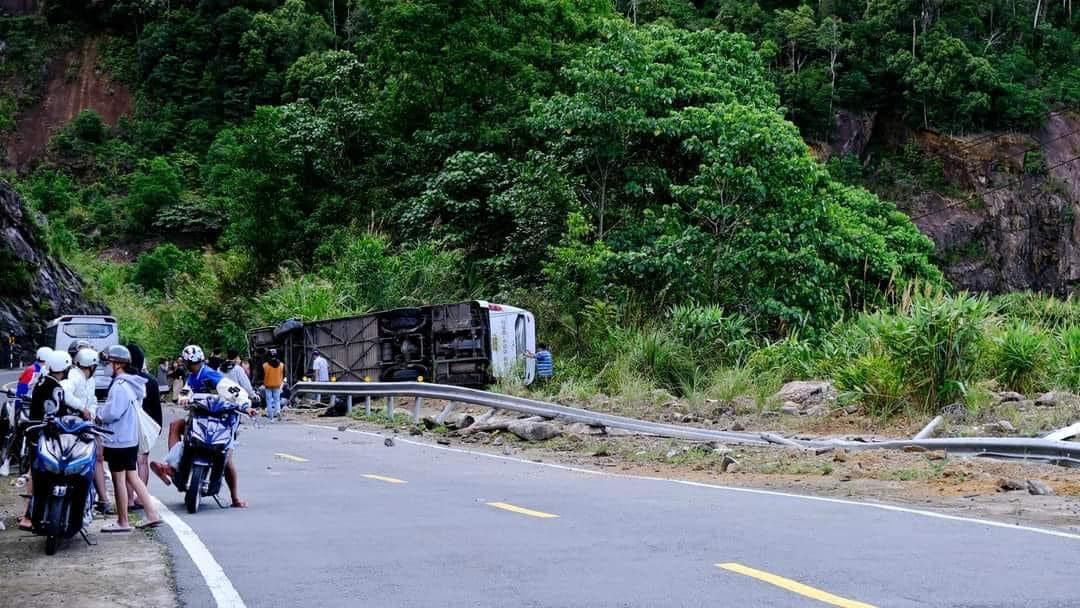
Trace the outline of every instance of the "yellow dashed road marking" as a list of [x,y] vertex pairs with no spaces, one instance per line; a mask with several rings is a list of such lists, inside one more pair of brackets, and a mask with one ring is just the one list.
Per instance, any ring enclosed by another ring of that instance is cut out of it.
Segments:
[[488,502],[486,505],[516,513],[533,517],[549,519],[552,518],[558,518],[559,516],[554,514],[533,510],[525,508],[502,502]]
[[786,590],[821,602],[842,608],[875,608],[873,605],[840,597],[783,577],[735,563],[715,564],[719,568],[754,578],[761,581],[780,587]]
[[308,459],[284,453],[275,453],[275,456],[288,460],[299,463],[308,462]]
[[369,479],[381,481],[389,483],[398,484],[402,484],[407,483],[406,481],[390,477],[383,476],[371,474],[365,474],[361,476]]

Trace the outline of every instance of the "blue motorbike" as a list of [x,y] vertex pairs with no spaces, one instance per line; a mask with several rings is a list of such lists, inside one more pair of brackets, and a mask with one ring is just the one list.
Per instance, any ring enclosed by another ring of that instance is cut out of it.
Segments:
[[26,428],[28,434],[37,433],[37,452],[32,464],[33,488],[31,507],[31,518],[34,534],[46,536],[45,553],[52,556],[56,551],[60,540],[80,534],[90,543],[83,530],[84,519],[92,492],[96,459],[95,455],[96,437],[112,433],[107,430],[96,426],[76,416],[48,416],[43,422]]
[[187,512],[193,514],[198,511],[203,496],[212,496],[219,506],[223,506],[216,496],[220,493],[228,451],[232,445],[239,422],[239,413],[230,405],[216,399],[195,402],[191,405],[183,439],[183,452],[177,472],[173,479],[177,489],[185,494],[185,505]]

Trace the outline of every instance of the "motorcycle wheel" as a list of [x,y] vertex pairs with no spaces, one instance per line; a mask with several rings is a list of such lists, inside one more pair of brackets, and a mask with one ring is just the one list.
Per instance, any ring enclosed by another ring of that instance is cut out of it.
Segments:
[[44,526],[46,537],[45,549],[46,555],[54,555],[57,551],[60,535],[64,502],[63,497],[50,497],[46,506],[44,514]]
[[203,465],[192,465],[190,477],[188,481],[187,488],[185,495],[185,506],[188,513],[193,514],[197,513],[201,502],[201,494],[204,477],[207,471],[207,467]]

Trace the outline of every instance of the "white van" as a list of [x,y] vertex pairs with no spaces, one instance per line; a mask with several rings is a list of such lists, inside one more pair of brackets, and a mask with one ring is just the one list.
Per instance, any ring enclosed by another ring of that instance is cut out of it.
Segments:
[[[100,353],[109,346],[120,343],[117,320],[113,317],[105,315],[65,315],[48,322],[44,334],[43,345],[54,349],[67,352],[71,344],[83,340],[89,342],[94,349]],[[104,366],[99,364],[95,376],[95,391],[99,400],[105,397],[112,379],[110,373]]]

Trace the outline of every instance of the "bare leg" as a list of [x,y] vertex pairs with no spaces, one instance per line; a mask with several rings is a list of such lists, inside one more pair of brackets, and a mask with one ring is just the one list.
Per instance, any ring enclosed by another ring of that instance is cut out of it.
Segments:
[[[25,500],[24,509],[24,514],[18,523],[19,527],[25,529],[29,529],[32,524],[31,516],[29,518],[31,500],[29,498]],[[27,481],[25,486],[25,493],[31,496],[33,495],[32,482],[32,471],[27,471]]]
[[[145,488],[148,490],[149,479],[148,478],[149,473],[148,460],[149,453],[140,453],[137,458],[137,476],[142,482]],[[129,499],[132,504],[146,505],[141,499],[136,500],[136,493],[134,488],[129,482]]]
[[170,423],[167,441],[168,443],[168,447],[171,448],[180,441],[186,427],[186,419],[178,419]]
[[127,471],[125,475],[127,482],[143,507],[146,517],[147,522],[154,522],[160,520],[160,517],[153,505],[153,502],[146,487],[140,478],[136,471]]
[[113,480],[117,511],[117,524],[121,527],[129,527],[128,514],[128,503],[127,474],[123,471],[114,471],[112,476]]
[[237,473],[232,456],[232,451],[230,451],[227,457],[224,473],[226,482],[229,488],[233,507],[242,508],[246,508],[249,504],[240,498],[238,492],[238,484]]
[[[178,443],[179,443],[186,428],[186,421],[183,419],[177,419],[170,423],[167,436],[167,443],[170,450]],[[171,478],[176,472],[167,463],[151,462],[148,467],[167,485],[171,485]],[[142,473],[142,468],[139,472]]]
[[103,440],[99,437],[96,441],[96,459],[94,477],[95,488],[98,495],[98,501],[107,507],[109,501],[105,479],[105,464],[103,456]]

